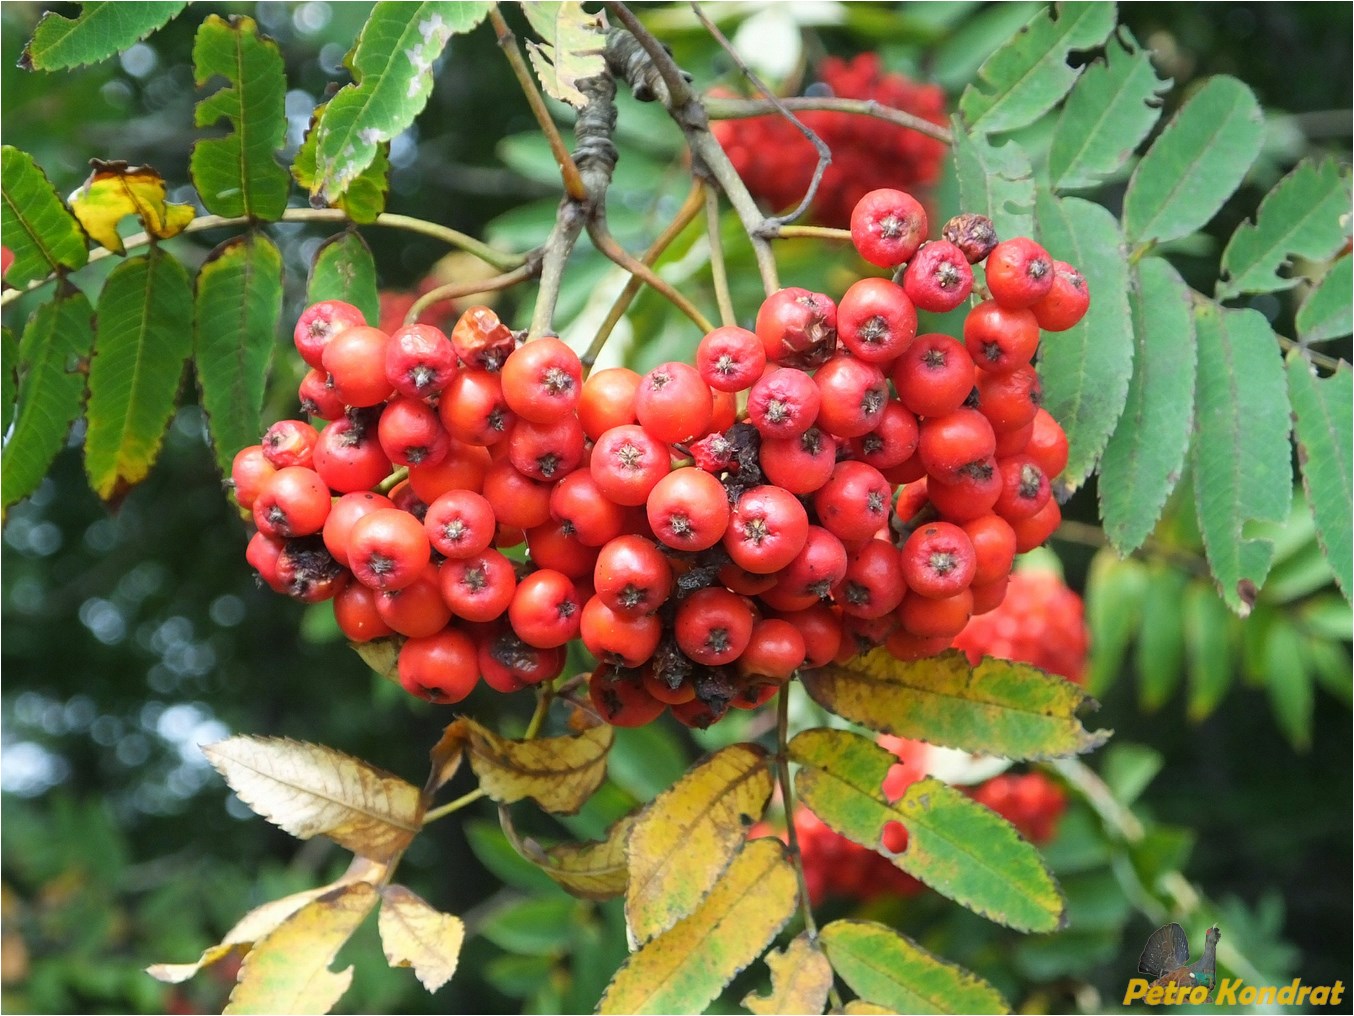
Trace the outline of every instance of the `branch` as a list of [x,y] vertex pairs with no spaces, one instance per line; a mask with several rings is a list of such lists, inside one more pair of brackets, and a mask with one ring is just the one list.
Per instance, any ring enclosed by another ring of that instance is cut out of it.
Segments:
[[479,293],[498,291],[506,289],[537,276],[541,272],[542,258],[538,255],[523,265],[511,271],[486,280],[473,280],[442,285],[419,297],[411,307],[403,321],[407,325],[416,323],[423,312],[431,305],[443,300],[453,300]]
[[599,216],[589,224],[588,233],[595,247],[607,257],[666,298],[694,323],[705,334],[713,330],[714,326],[687,297],[655,273],[649,265],[636,258],[622,247],[609,232],[604,217]]
[[802,96],[781,98],[774,103],[755,99],[723,98],[707,97],[704,102],[708,114],[712,120],[741,119],[773,114],[778,111],[777,106],[794,111],[826,111],[873,117],[917,132],[948,145],[953,143],[952,133],[945,128],[915,115],[880,103],[876,100]]
[[729,287],[720,228],[718,195],[713,189],[705,188],[705,196],[708,242],[710,252],[710,262],[713,284],[722,324],[726,326],[735,325],[737,320]]

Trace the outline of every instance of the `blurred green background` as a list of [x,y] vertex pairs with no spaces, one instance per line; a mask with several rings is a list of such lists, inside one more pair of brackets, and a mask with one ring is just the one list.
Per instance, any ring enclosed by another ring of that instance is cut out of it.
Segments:
[[[231,733],[271,733],[329,744],[418,782],[447,711],[430,708],[370,673],[340,640],[326,607],[307,609],[258,588],[243,558],[246,532],[222,495],[190,384],[153,475],[110,515],[85,485],[75,432],[38,493],[10,512],[3,530],[2,725],[3,1005],[5,1012],[220,1011],[230,983],[208,973],[174,990],[141,973],[149,962],[189,962],[252,905],[334,876],[346,858],[326,841],[301,845],[236,803],[196,748]],[[1028,942],[944,905],[876,902],[868,910],[993,979],[1017,1007],[1054,1011],[1115,1006],[1162,901],[1200,889],[1191,940],[1213,919],[1259,973],[1320,984],[1351,975],[1351,738],[1347,647],[1333,639],[1345,676],[1317,682],[1308,732],[1278,718],[1262,680],[1240,680],[1207,720],[1189,721],[1182,690],[1145,710],[1132,651],[1099,662],[1109,681],[1095,723],[1116,729],[1114,748],[1089,760],[1146,824],[1148,841],[1131,850],[1110,841],[1085,804],[1074,803],[1049,854],[1074,903],[1072,928],[1060,941]],[[249,14],[280,43],[287,62],[290,156],[317,101],[348,78],[340,65],[369,7],[359,3],[200,4],[108,65],[44,76],[17,70],[18,55],[45,5],[9,2],[2,6],[3,142],[29,151],[63,194],[82,183],[91,157],[152,164],[171,184],[170,199],[186,201],[195,91],[189,59],[194,29],[208,12]],[[618,908],[572,901],[512,857],[487,807],[435,825],[405,855],[400,878],[439,908],[465,915],[472,931],[457,977],[433,999],[404,971],[387,970],[370,927],[342,957],[359,966],[342,1012],[589,1011],[626,950]],[[1351,8],[1346,4],[1124,4],[1120,18],[1175,80],[1174,105],[1192,80],[1223,72],[1247,81],[1271,115],[1271,140],[1254,183],[1213,226],[1223,238],[1296,157],[1326,150],[1349,162]],[[558,194],[557,177],[487,25],[451,43],[426,112],[393,147],[389,211],[420,215],[522,250],[544,239]],[[800,19],[806,54],[880,51],[886,67],[943,84],[953,100],[981,60],[1039,8],[1035,4],[779,4]],[[621,163],[610,202],[616,235],[636,250],[661,228],[685,190],[679,136],[654,109],[621,100]],[[658,791],[709,745],[745,732],[719,727],[699,740],[668,721],[620,739],[610,785],[568,829],[542,824],[543,836],[596,835],[611,816]],[[728,61],[678,6],[640,5],[702,87],[732,80]],[[365,228],[386,288],[411,289],[446,250],[424,237]],[[637,365],[690,352],[696,338],[646,297],[617,345]],[[274,229],[289,261],[288,323],[298,313],[308,260],[326,232],[297,225]],[[480,689],[465,709],[507,731],[524,722],[530,702]],[[581,251],[560,309],[579,314],[607,265]],[[295,372],[281,335],[267,419],[294,415]],[[803,274],[841,291],[814,249],[786,248],[786,283]],[[1070,584],[1086,589],[1093,548],[1055,539]],[[1309,566],[1274,616],[1331,592]],[[730,32],[764,4],[708,4]],[[530,294],[509,294],[499,313],[521,325],[530,313]],[[1069,519],[1095,522],[1093,485],[1068,504]],[[175,248],[190,262],[224,237],[200,234]],[[738,293],[756,291],[754,272],[732,254]],[[32,302],[7,307],[4,323],[19,331]],[[1191,523],[1176,514],[1166,527],[1186,546]],[[1256,662],[1238,633],[1238,677]],[[111,259],[77,277],[90,289]],[[1133,900],[1124,888],[1137,880],[1150,898]],[[736,1012],[741,980],[720,1007]],[[1180,866],[1188,881],[1153,881]]]

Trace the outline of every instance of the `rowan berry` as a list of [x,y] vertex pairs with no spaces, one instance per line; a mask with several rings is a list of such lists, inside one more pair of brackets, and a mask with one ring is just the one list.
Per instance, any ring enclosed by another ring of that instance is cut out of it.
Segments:
[[634,402],[641,376],[630,368],[614,367],[591,373],[583,384],[577,412],[587,437],[594,442],[607,430],[613,427],[635,423]]
[[920,527],[907,538],[901,550],[901,568],[908,587],[920,596],[936,599],[952,596],[970,585],[976,571],[976,555],[972,542],[964,530],[954,524],[943,522],[933,522]]
[[814,425],[798,436],[786,438],[763,438],[760,443],[759,462],[768,481],[798,495],[806,495],[817,491],[830,477],[836,465],[838,443],[834,437]]
[[838,303],[837,316],[838,336],[841,343],[856,357],[870,363],[885,365],[896,359],[917,336],[917,317],[914,302],[903,289],[888,279],[866,278],[858,281],[848,288]]
[[1064,262],[1053,261],[1053,283],[1049,292],[1030,307],[1040,327],[1047,331],[1058,332],[1067,330],[1075,325],[1082,319],[1089,307],[1090,298],[1088,285],[1083,275],[1074,267]]
[[770,370],[752,385],[748,398],[748,418],[764,439],[790,439],[802,434],[815,423],[820,411],[821,393],[813,378],[798,368],[783,367]]
[[334,558],[345,567],[349,566],[348,550],[352,527],[358,519],[379,509],[395,510],[396,506],[389,497],[369,491],[357,491],[344,494],[334,501],[322,528],[322,537],[326,547]]
[[738,498],[728,519],[727,529],[721,533],[724,547],[736,565],[754,573],[767,574],[776,572],[794,560],[806,543],[809,525],[806,509],[792,493],[773,485],[761,485],[747,490]]
[[702,378],[711,388],[724,392],[738,392],[748,389],[763,374],[767,360],[765,348],[756,333],[737,326],[723,326],[715,329],[703,337],[696,350],[696,366]]
[[293,333],[294,343],[303,360],[312,368],[321,368],[323,350],[333,336],[350,327],[366,325],[365,317],[357,307],[343,301],[329,300],[312,304],[303,311],[298,320]]
[[452,614],[440,592],[439,569],[429,562],[412,583],[398,589],[376,592],[375,607],[380,618],[397,633],[412,638],[428,637],[437,634],[451,621]]
[[424,525],[412,515],[394,508],[378,508],[362,515],[353,522],[348,532],[347,551],[349,565],[357,580],[377,590],[399,590],[415,581],[423,571],[430,559],[430,545]]
[[878,470],[864,463],[847,460],[837,464],[830,478],[814,495],[813,504],[821,524],[849,546],[871,539],[888,520],[891,504],[892,489]]
[[759,307],[754,330],[763,343],[768,361],[782,366],[809,369],[825,361],[834,353],[837,345],[837,306],[828,296],[797,287],[788,287],[771,294]]
[[516,586],[516,576],[511,562],[496,549],[487,549],[471,557],[445,561],[439,569],[439,582],[444,601],[456,616],[469,621],[482,622],[492,621],[501,617],[511,603]]
[[449,339],[440,329],[426,324],[403,325],[391,332],[386,349],[385,370],[386,379],[396,392],[410,398],[423,398],[442,392],[457,372],[457,356]]
[[480,494],[468,489],[452,489],[441,494],[430,504],[423,521],[432,548],[445,558],[459,559],[475,556],[492,545],[497,522],[494,510],[489,501]]
[[621,616],[640,616],[654,612],[666,601],[673,587],[673,574],[667,559],[652,542],[638,535],[624,535],[611,540],[601,548],[593,573],[593,582],[597,596],[611,609]]
[[741,655],[750,641],[754,618],[752,610],[745,599],[723,588],[708,587],[694,592],[678,605],[674,625],[674,632],[678,645],[686,656],[698,663],[713,667],[733,662]]
[[578,355],[557,337],[545,336],[521,345],[504,360],[499,377],[504,397],[510,409],[522,419],[541,424],[553,422],[573,413],[581,397],[582,367]]
[[279,470],[263,483],[252,505],[252,513],[256,528],[267,535],[282,538],[303,536],[320,532],[331,507],[330,491],[321,478],[313,469],[297,466],[291,466]]
[[408,639],[401,648],[398,658],[397,667],[401,685],[411,694],[435,703],[448,704],[462,701],[474,690],[480,678],[475,642],[467,633],[454,628],[448,628],[428,637]]
[[963,251],[957,245],[945,240],[937,240],[924,244],[909,263],[903,276],[903,289],[916,308],[933,313],[945,313],[958,307],[970,294],[973,284],[972,268]]
[[1053,261],[1046,250],[1029,237],[1017,237],[998,243],[991,251],[984,264],[988,289],[993,299],[1005,308],[1028,308],[1050,293],[1054,279]]
[[956,339],[940,333],[929,333],[917,337],[894,364],[890,375],[900,400],[907,409],[921,417],[942,416],[960,409],[975,386],[975,367],[967,349]]
[[964,342],[975,364],[982,370],[997,373],[1009,371],[1031,362],[1037,349],[1039,338],[1039,328],[1033,313],[1028,310],[1007,307],[993,300],[987,300],[973,307],[966,316],[963,328]]
[[464,311],[454,326],[449,337],[457,356],[467,368],[497,372],[514,349],[515,338],[511,330],[503,324],[496,313],[488,307],[472,306]]
[[709,387],[696,369],[688,364],[672,361],[661,364],[642,376],[635,397],[635,416],[641,427],[664,444],[682,442],[703,435],[709,427],[713,412],[713,398]]
[[895,268],[910,260],[927,236],[929,227],[924,206],[905,191],[882,188],[869,192],[859,199],[851,213],[850,228],[853,245],[865,260],[880,267]]
[[713,546],[724,536],[730,520],[730,509],[723,485],[712,474],[693,466],[678,468],[662,477],[649,494],[646,504],[647,516],[654,535],[666,546],[683,551],[701,551]]
[[813,379],[820,392],[820,405],[816,423],[824,430],[840,438],[861,437],[875,428],[880,421],[889,398],[887,383],[879,368],[860,359],[839,354],[818,367]]

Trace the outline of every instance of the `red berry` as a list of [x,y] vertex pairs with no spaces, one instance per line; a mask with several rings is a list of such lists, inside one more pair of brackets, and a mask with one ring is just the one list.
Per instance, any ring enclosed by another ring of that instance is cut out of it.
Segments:
[[986,259],[985,266],[987,285],[992,298],[1004,308],[1029,308],[1050,293],[1054,279],[1053,261],[1045,249],[1035,241],[1027,237],[1017,237],[997,244]]
[[355,577],[364,584],[379,590],[397,590],[409,585],[417,579],[429,562],[430,548],[428,537],[423,525],[416,517],[398,509],[379,508],[361,516],[352,525],[348,535],[348,560]]
[[919,309],[935,313],[945,313],[958,307],[971,293],[973,282],[972,271],[963,251],[956,245],[945,240],[938,240],[924,244],[907,266],[903,279],[903,288],[913,304]]
[[480,676],[474,640],[464,632],[450,628],[429,637],[409,639],[401,648],[397,664],[401,685],[412,694],[436,703],[448,704],[461,701],[474,690]]
[[581,397],[582,369],[579,356],[557,337],[545,336],[520,346],[508,356],[501,369],[500,378],[504,397],[510,409],[523,419],[538,423],[550,423],[573,413]]
[[922,205],[908,193],[896,189],[882,188],[868,193],[859,199],[851,213],[850,228],[853,244],[864,259],[880,267],[895,268],[910,260],[928,235],[927,215]]
[[709,387],[696,369],[688,364],[674,361],[658,365],[642,377],[635,396],[635,413],[640,426],[664,444],[682,442],[703,435],[709,426],[713,412],[713,398]]
[[451,342],[441,330],[430,325],[414,324],[400,327],[391,332],[386,350],[385,371],[387,381],[399,394],[412,398],[424,398],[442,391],[457,372],[457,357]]
[[1030,307],[1040,327],[1048,331],[1060,332],[1071,328],[1081,320],[1089,306],[1090,298],[1088,285],[1083,275],[1074,267],[1064,262],[1053,261],[1053,283],[1049,292]]
[[701,376],[711,388],[726,392],[739,392],[747,389],[762,375],[766,364],[766,351],[757,335],[749,330],[735,326],[723,326],[713,330],[702,339],[696,350],[696,366]]
[[912,533],[904,543],[901,553],[902,572],[909,588],[921,596],[936,599],[952,596],[971,585],[976,569],[976,555],[972,542],[963,529],[950,523],[935,522],[923,526]]
[[898,285],[887,279],[867,278],[854,283],[839,300],[837,320],[839,340],[853,355],[864,361],[881,365],[891,363],[906,349],[916,336],[917,318],[913,300]]
[[763,344],[768,361],[787,367],[811,368],[823,362],[834,353],[837,343],[837,306],[828,296],[797,287],[789,287],[772,294],[762,303],[757,314],[755,330]]
[[514,349],[515,341],[514,335],[500,320],[494,311],[484,306],[473,306],[465,310],[456,323],[450,335],[450,340],[459,359],[467,368],[497,372]]
[[662,477],[649,494],[646,504],[647,517],[654,535],[665,545],[677,550],[694,552],[709,549],[721,540],[730,521],[730,509],[723,485],[710,473],[691,465],[675,470]]
[[313,368],[320,368],[322,364],[322,354],[325,347],[334,336],[350,327],[367,325],[361,310],[344,301],[330,300],[309,305],[299,318],[293,332],[295,344],[304,361]]
[[748,419],[765,439],[790,439],[802,434],[816,422],[821,406],[821,393],[813,378],[800,369],[786,367],[771,369],[753,385],[748,398]]
[[941,416],[959,410],[974,388],[975,372],[973,361],[965,347],[956,339],[940,333],[929,333],[917,337],[892,367],[891,378],[902,404],[916,415],[924,417]]
[[1037,349],[1039,338],[1038,324],[1031,310],[1007,307],[993,300],[987,300],[968,311],[963,328],[965,346],[976,365],[983,370],[997,373],[1010,371],[1031,362]]
[[763,485],[746,490],[738,499],[729,518],[727,531],[722,534],[724,547],[736,565],[756,574],[771,574],[788,565],[799,553],[806,541],[809,527],[807,511],[796,497],[782,488],[771,485]]

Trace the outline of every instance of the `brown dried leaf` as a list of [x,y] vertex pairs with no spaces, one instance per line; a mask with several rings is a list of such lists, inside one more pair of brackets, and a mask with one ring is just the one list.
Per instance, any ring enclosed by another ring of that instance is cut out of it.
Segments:
[[824,1011],[833,981],[833,972],[827,957],[805,931],[793,939],[782,952],[771,951],[765,955],[764,960],[771,971],[771,992],[766,995],[748,994],[743,1000],[744,1007],[757,1016],[772,1016],[779,1013],[819,1014]]
[[503,738],[472,720],[464,717],[461,721],[466,737],[466,753],[484,791],[495,801],[504,805],[530,797],[551,813],[570,814],[577,812],[605,778],[607,755],[614,739],[613,728],[603,724],[573,735],[518,741]]

